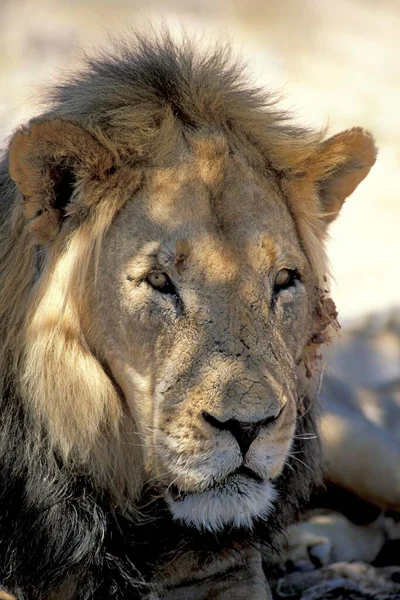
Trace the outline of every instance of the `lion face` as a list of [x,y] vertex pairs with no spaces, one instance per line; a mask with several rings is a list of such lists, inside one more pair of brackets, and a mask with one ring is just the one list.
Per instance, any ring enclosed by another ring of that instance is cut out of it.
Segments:
[[320,296],[325,292],[327,268],[324,244],[327,227],[375,162],[376,149],[371,135],[356,127],[322,141],[322,134],[294,126],[267,95],[246,86],[239,68],[218,51],[198,61],[194,51],[161,42],[140,45],[108,61],[90,62],[87,72],[58,87],[53,109],[17,131],[10,143],[7,164],[9,176],[1,206],[9,206],[0,242],[2,261],[0,293],[0,372],[7,388],[10,380],[35,427],[35,440],[45,436],[45,452],[54,452],[73,473],[89,474],[95,486],[108,492],[118,507],[135,504],[147,482],[164,496],[174,517],[188,524],[214,530],[229,524],[247,527],[270,512],[294,435],[297,403],[308,390],[298,363],[310,366],[318,345],[324,342]]
[[143,187],[120,211],[104,240],[97,279],[88,303],[91,325],[91,341],[123,393],[126,408],[136,424],[138,434],[133,443],[141,446],[146,478],[163,491],[173,516],[193,526],[215,529],[230,523],[250,527],[254,518],[266,516],[274,499],[274,479],[281,473],[293,439],[296,417],[297,387],[296,364],[307,341],[315,285],[291,217],[275,181],[261,177],[237,155],[219,154],[210,142],[205,156],[196,146],[182,164],[148,173]]

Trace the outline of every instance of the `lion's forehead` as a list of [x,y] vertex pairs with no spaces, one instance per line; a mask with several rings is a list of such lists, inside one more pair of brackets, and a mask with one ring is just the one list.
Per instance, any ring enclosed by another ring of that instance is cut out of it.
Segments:
[[152,169],[146,173],[146,187],[148,192],[147,209],[154,220],[163,224],[172,220],[176,223],[192,220],[203,222],[213,218],[220,219],[220,229],[238,229],[240,224],[252,220],[256,223],[264,216],[268,216],[269,223],[274,220],[281,221],[284,228],[286,223],[292,224],[291,217],[277,183],[276,177],[272,172],[261,175],[255,168],[251,167],[243,157],[235,154],[226,156],[223,161],[205,161],[203,156],[190,152],[174,165]]
[[241,157],[223,152],[223,144],[219,138],[216,142],[199,139],[196,148],[175,165],[148,170],[143,188],[128,204],[122,218],[133,237],[140,241],[157,240],[160,251],[164,250],[164,257],[190,258],[193,265],[203,263],[204,268],[217,275],[224,273],[227,278],[235,277],[237,271],[246,262],[257,269],[282,261],[282,267],[288,260],[300,267],[305,261],[294,223],[274,175],[260,174]]

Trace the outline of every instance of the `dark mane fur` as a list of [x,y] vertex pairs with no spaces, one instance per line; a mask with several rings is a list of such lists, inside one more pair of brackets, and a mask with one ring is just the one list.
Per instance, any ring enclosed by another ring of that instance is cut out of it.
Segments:
[[[49,600],[53,591],[76,583],[78,591],[73,597],[82,600],[118,600],[144,597],[156,565],[175,552],[197,550],[204,560],[233,541],[249,539],[248,531],[234,530],[216,535],[183,528],[172,521],[162,502],[157,499],[157,490],[144,489],[141,510],[136,506],[130,511],[115,505],[104,490],[97,489],[90,473],[78,472],[64,462],[49,446],[44,430],[38,435],[7,371],[0,373],[0,584],[23,600]],[[295,127],[276,109],[272,98],[246,85],[240,71],[224,48],[203,57],[196,54],[188,42],[176,47],[167,36],[151,40],[139,36],[133,44],[121,46],[114,57],[105,56],[88,62],[86,71],[55,88],[48,114],[67,118],[82,124],[96,135],[124,161],[154,161],[160,147],[164,156],[168,156],[168,143],[161,144],[165,119],[172,115],[184,128],[208,127],[221,129],[257,161],[264,160],[276,170],[295,170],[315,146],[316,138],[306,130]],[[296,437],[293,450],[301,453],[301,462],[291,458],[275,485],[280,495],[269,521],[257,523],[253,536],[273,548],[277,533],[296,517],[309,498],[311,490],[320,481],[320,452],[318,439],[303,439],[302,434],[316,431],[316,401],[305,399],[305,416],[298,416]],[[5,228],[9,227],[11,205],[15,202],[15,187],[9,178],[6,157],[0,169],[0,218]],[[7,323],[0,323],[0,332],[7,330]]]
[[107,139],[117,150],[118,154],[132,161],[147,160],[168,152],[170,129],[163,135],[166,121],[170,115],[185,129],[205,128],[222,131],[242,152],[247,151],[256,160],[265,162],[280,171],[303,168],[306,159],[321,140],[321,134],[293,123],[288,115],[277,107],[277,96],[249,84],[244,74],[244,66],[233,59],[229,45],[216,46],[211,52],[197,52],[193,43],[186,38],[177,45],[167,32],[157,35],[136,34],[126,41],[117,43],[114,55],[106,54],[87,59],[86,68],[48,91],[48,100],[52,107],[50,114],[76,120]]

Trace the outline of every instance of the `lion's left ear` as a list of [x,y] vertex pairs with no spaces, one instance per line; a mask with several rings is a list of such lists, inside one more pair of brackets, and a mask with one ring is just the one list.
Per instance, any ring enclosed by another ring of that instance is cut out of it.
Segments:
[[377,151],[373,137],[367,132],[360,128],[353,128],[342,132],[324,141],[318,150],[318,154],[313,156],[308,171],[308,176],[313,180],[318,193],[324,218],[327,225],[337,217],[342,206],[347,197],[352,194],[361,181],[365,178],[376,161]]
[[9,148],[9,171],[24,199],[24,214],[38,244],[50,244],[56,237],[65,216],[71,213],[74,194],[79,184],[89,180],[103,180],[113,169],[115,160],[111,152],[90,133],[74,123],[60,119],[34,119],[27,126],[16,133],[12,139]]

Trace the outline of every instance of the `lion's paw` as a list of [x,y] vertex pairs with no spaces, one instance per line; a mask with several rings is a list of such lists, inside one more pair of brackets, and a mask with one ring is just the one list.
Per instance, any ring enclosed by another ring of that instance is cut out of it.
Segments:
[[382,523],[380,519],[369,525],[363,526],[355,525],[342,515],[334,512],[328,512],[324,514],[314,515],[307,521],[292,526],[287,530],[286,550],[282,559],[287,571],[303,571],[312,570],[336,562],[360,561],[369,562],[374,560],[383,546],[385,539]]
[[332,548],[332,542],[323,532],[319,533],[310,528],[308,522],[290,527],[287,533],[287,546],[284,558],[285,567],[286,571],[306,571],[318,568],[331,562]]

